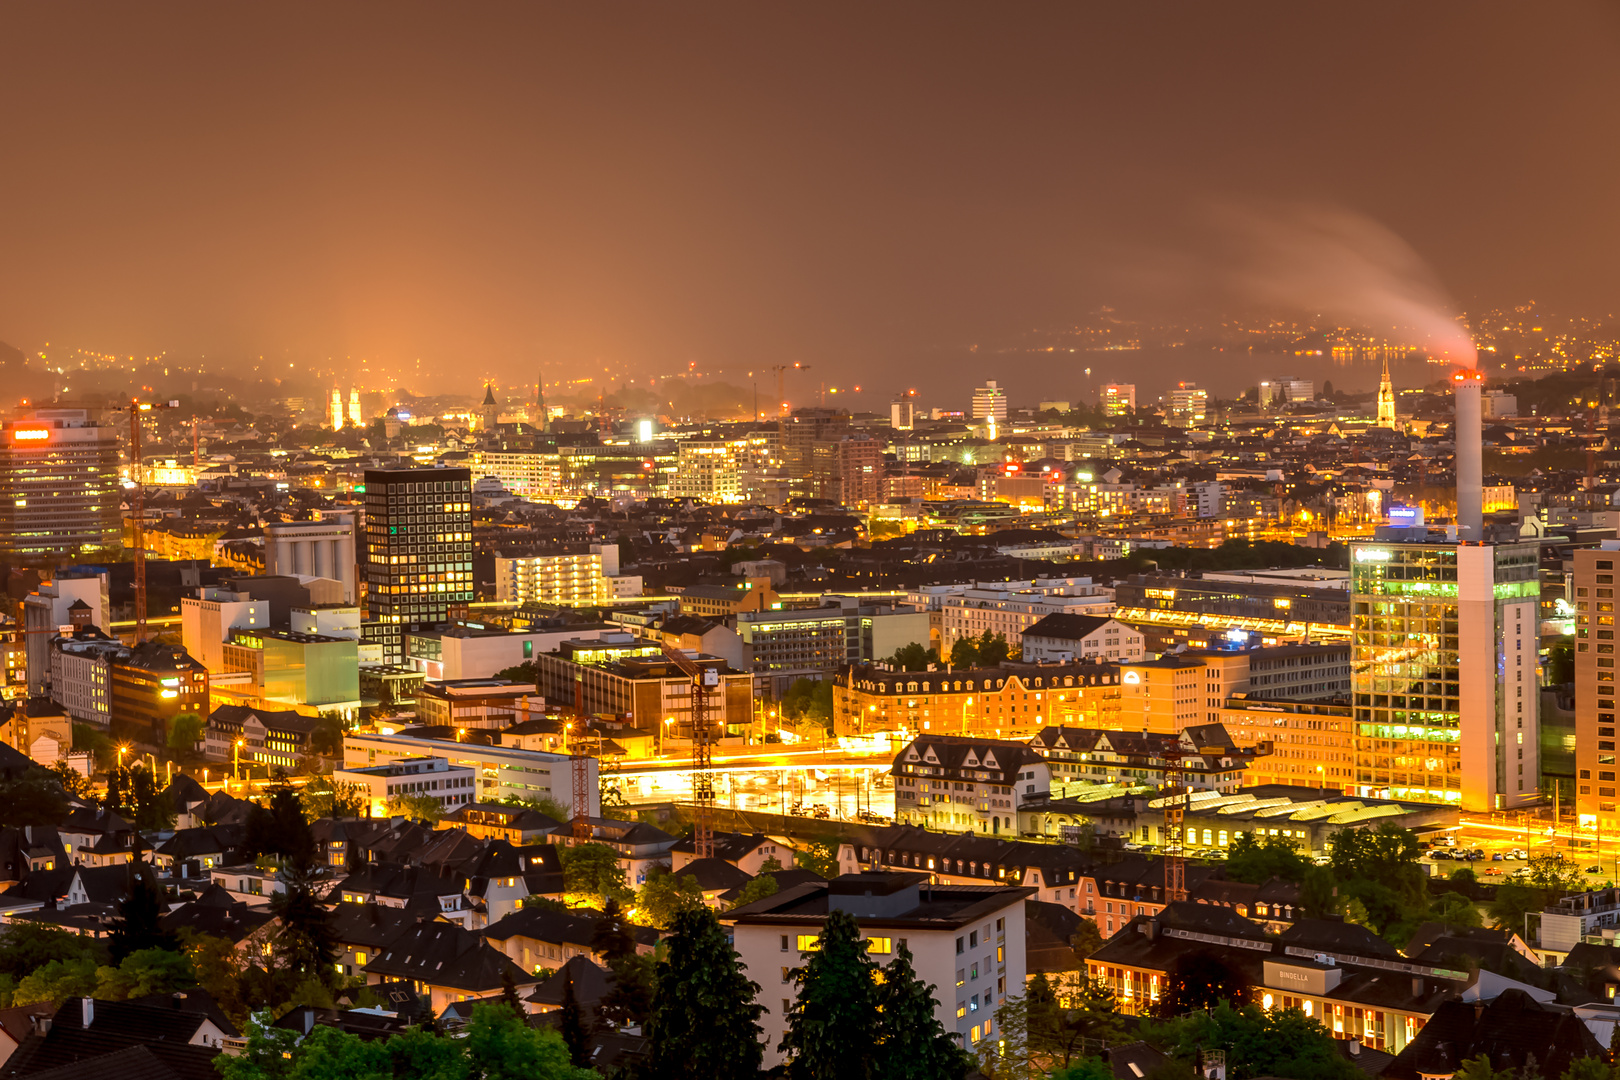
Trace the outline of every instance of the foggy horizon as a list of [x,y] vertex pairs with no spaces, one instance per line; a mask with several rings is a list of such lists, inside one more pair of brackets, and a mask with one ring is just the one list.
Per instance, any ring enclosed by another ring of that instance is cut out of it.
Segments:
[[1603,181],[1618,154],[1600,122],[1620,95],[1620,78],[1607,63],[1620,21],[1610,6],[1358,5],[1352,18],[1278,3],[1194,10],[1030,8],[1016,20],[972,6],[576,10],[502,5],[471,14],[420,6],[247,9],[175,4],[148,9],[9,8],[1,18],[12,47],[0,130],[11,166],[0,175],[0,339],[26,351],[87,349],[228,366],[289,364],[302,377],[333,365],[433,394],[601,373],[610,388],[692,369],[773,400],[772,363],[811,364],[787,395],[800,405],[837,386],[851,407],[876,410],[910,386],[943,407],[991,377],[1021,400],[1077,398],[1109,379],[1162,387],[1200,374],[1224,397],[1259,373],[1298,373],[1366,392],[1378,370],[1281,357],[1237,362],[1211,342],[1183,365],[1171,349],[1063,352],[1062,335],[1112,307],[1122,318],[1165,326],[1241,314],[1366,329],[1421,349],[1443,340],[1455,314],[1526,304],[1572,317],[1607,318],[1620,218]]

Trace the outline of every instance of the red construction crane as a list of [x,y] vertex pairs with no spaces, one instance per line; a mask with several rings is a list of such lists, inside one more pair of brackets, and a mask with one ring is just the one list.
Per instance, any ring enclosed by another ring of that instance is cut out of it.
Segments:
[[1187,899],[1184,844],[1184,822],[1188,796],[1182,750],[1177,746],[1163,751],[1165,784],[1162,790],[1166,797],[1163,805],[1164,823],[1164,896],[1166,904]]
[[708,696],[719,689],[720,682],[718,669],[700,666],[680,651],[660,641],[663,655],[692,680],[691,702],[692,779],[694,803],[694,854],[696,858],[712,858],[714,853],[713,836],[714,781],[711,760],[711,735],[708,714]]
[[144,483],[141,439],[143,414],[154,410],[179,408],[178,399],[163,403],[150,403],[131,398],[127,406],[115,406],[112,411],[128,411],[130,419],[130,450],[131,476],[134,486],[132,498],[132,544],[134,561],[133,574],[135,612],[135,643],[139,644],[146,639],[147,599],[144,537]]
[[[583,685],[582,676],[576,675],[574,685],[575,690],[574,719],[568,725],[578,724],[578,729],[571,752],[573,799],[573,834],[577,842],[586,843],[591,841],[593,834],[588,812],[590,803],[588,756],[582,752],[581,741],[585,735],[588,726],[583,704]],[[600,742],[597,751],[600,756]]]

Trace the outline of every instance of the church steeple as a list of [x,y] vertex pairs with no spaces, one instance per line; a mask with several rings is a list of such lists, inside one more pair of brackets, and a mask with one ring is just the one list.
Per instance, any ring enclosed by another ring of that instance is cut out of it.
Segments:
[[1377,401],[1377,425],[1382,428],[1395,429],[1396,423],[1395,400],[1386,356],[1383,361],[1381,379]]
[[493,384],[486,384],[486,394],[482,404],[483,429],[487,431],[493,431],[498,427],[499,406],[493,395]]
[[539,432],[543,434],[548,431],[549,425],[545,401],[543,385],[543,377],[537,375],[536,390],[537,414],[537,422],[536,426]]

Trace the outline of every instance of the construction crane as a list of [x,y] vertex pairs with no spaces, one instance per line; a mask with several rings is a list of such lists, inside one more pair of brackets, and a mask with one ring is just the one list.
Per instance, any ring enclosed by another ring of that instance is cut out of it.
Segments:
[[718,670],[710,667],[701,667],[683,653],[661,641],[660,648],[667,659],[691,679],[691,711],[692,777],[694,804],[694,854],[697,859],[712,858],[714,853],[713,836],[714,780],[711,761],[711,747],[708,714],[709,695],[717,691],[720,683]]
[[[583,685],[582,674],[576,674],[574,682],[575,699],[574,704],[574,720],[568,723],[570,727],[576,722],[579,726],[571,752],[572,779],[574,816],[572,825],[574,838],[579,843],[589,843],[593,837],[589,814],[589,756],[583,753],[582,740],[588,727],[583,702]],[[600,741],[597,752],[600,757]]]
[[790,365],[786,364],[771,365],[771,370],[777,374],[778,397],[778,415],[779,437],[785,441],[785,425],[789,410],[787,401],[785,397],[785,373],[789,370],[803,371],[809,370],[810,365],[795,363]]
[[178,399],[163,403],[141,402],[131,397],[128,405],[115,406],[111,411],[128,411],[130,420],[130,450],[131,476],[133,481],[132,518],[133,577],[135,612],[135,643],[140,644],[146,639],[147,597],[144,530],[144,484],[142,450],[142,419],[144,414],[155,410],[180,408]]
[[1164,898],[1166,904],[1187,899],[1184,847],[1184,823],[1188,796],[1182,750],[1177,746],[1163,750],[1166,799],[1163,804],[1164,862]]

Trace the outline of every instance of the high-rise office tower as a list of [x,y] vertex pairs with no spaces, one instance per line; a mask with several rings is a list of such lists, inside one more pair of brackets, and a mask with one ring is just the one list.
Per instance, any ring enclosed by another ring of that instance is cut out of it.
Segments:
[[330,411],[330,417],[333,430],[341,430],[344,425],[344,411],[342,394],[340,388],[334,387],[331,394]]
[[445,623],[451,605],[470,603],[473,597],[470,470],[462,468],[368,469],[365,474],[365,496],[367,607],[367,640],[383,644],[385,656],[396,660],[402,656],[403,632]]
[[1136,406],[1136,386],[1132,384],[1109,383],[1103,386],[1101,403],[1104,413],[1109,416],[1122,416],[1133,412]]
[[1539,728],[1537,667],[1538,543],[1460,543],[1425,528],[1380,527],[1375,540],[1352,543],[1351,558],[1356,794],[1442,801],[1479,811],[1513,808],[1539,797]]
[[1385,356],[1382,365],[1381,379],[1377,399],[1377,426],[1388,429],[1394,429],[1396,425],[1395,398],[1389,372],[1388,360]]
[[1204,423],[1207,419],[1208,407],[1208,392],[1189,382],[1181,382],[1170,392],[1167,420],[1172,426],[1189,427]]
[[891,428],[898,431],[908,431],[915,429],[915,403],[912,397],[908,395],[900,395],[891,401]]
[[987,380],[986,385],[974,390],[972,402],[972,420],[989,420],[999,425],[1007,419],[1007,401],[1004,388],[1000,388],[995,380]]
[[1598,549],[1575,549],[1571,586],[1575,611],[1575,700],[1576,812],[1580,828],[1613,832],[1620,824],[1616,811],[1617,772],[1615,722],[1615,567],[1620,558],[1620,541],[1604,541]]
[[348,400],[348,425],[359,428],[364,426],[359,393],[357,389],[351,388]]
[[0,559],[14,563],[49,563],[57,558],[117,547],[120,535],[119,450],[115,428],[98,424],[87,410],[40,408],[22,412],[0,426]]

